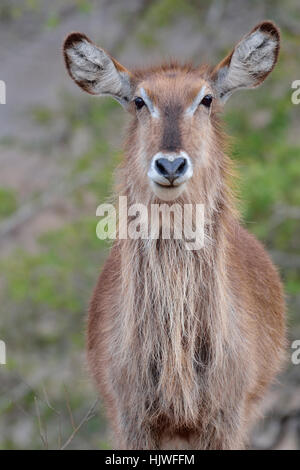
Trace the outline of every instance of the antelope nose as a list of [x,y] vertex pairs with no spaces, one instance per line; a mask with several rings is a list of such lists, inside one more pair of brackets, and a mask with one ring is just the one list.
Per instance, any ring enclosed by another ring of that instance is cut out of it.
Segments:
[[172,162],[168,159],[164,158],[160,158],[155,161],[156,171],[162,176],[168,180],[171,184],[179,177],[183,175],[187,170],[187,159],[181,157],[175,158]]

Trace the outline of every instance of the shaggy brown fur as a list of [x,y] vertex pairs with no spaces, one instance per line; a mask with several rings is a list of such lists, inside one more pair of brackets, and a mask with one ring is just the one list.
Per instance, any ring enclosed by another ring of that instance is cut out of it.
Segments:
[[[142,86],[161,114],[162,119],[152,120],[144,106],[137,116],[133,102],[128,106],[133,115],[125,147],[125,160],[118,174],[117,194],[128,197],[128,205],[138,202],[147,205],[160,202],[149,186],[147,169],[154,154],[168,146],[185,150],[192,160],[194,172],[184,191],[176,200],[179,205],[201,203],[205,204],[205,244],[203,250],[187,251],[182,240],[141,240],[117,240],[100,276],[90,305],[87,348],[89,365],[103,399],[115,435],[114,446],[123,449],[157,449],[175,447],[197,449],[237,449],[246,446],[248,433],[256,417],[259,402],[282,362],[285,340],[284,304],[281,284],[277,272],[261,244],[240,225],[231,187],[231,163],[225,153],[225,139],[219,123],[220,103],[215,99],[210,110],[200,106],[196,117],[184,118],[184,111],[192,102],[203,85],[216,97],[215,76],[219,73],[205,68],[165,64],[161,67],[131,73],[130,79],[135,95]],[[269,23],[264,23],[263,31],[273,30]]]

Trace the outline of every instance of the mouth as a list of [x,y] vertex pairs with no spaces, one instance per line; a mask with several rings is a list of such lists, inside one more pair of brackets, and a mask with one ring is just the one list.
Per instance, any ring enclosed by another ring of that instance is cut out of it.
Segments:
[[177,186],[177,188],[183,183],[176,183],[176,181],[175,181],[172,183],[166,183],[166,184],[152,180],[154,184],[162,188],[167,189],[176,188]]
[[158,183],[152,180],[150,180],[150,184],[155,195],[160,199],[164,201],[169,201],[177,199],[181,194],[183,191],[186,185],[187,184],[183,183],[176,185],[172,184],[166,185]]

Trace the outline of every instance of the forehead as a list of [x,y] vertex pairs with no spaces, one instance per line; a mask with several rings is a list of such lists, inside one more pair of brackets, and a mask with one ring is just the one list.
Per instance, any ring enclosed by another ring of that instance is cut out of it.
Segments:
[[186,72],[179,70],[166,71],[156,72],[144,78],[137,83],[136,94],[137,94],[143,89],[154,104],[160,107],[168,104],[175,103],[184,106],[191,104],[198,94],[200,90],[204,88],[206,93],[211,93],[212,91],[208,78],[197,72]]

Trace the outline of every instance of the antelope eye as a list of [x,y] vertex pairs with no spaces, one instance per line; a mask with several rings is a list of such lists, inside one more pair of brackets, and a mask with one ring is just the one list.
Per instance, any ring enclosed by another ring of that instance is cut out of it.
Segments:
[[208,94],[209,95],[205,95],[201,102],[205,107],[209,108],[211,106],[212,100],[213,99],[212,95]]
[[138,110],[142,108],[145,104],[145,103],[141,97],[137,97],[136,99],[135,97],[134,103],[135,101],[135,105]]

